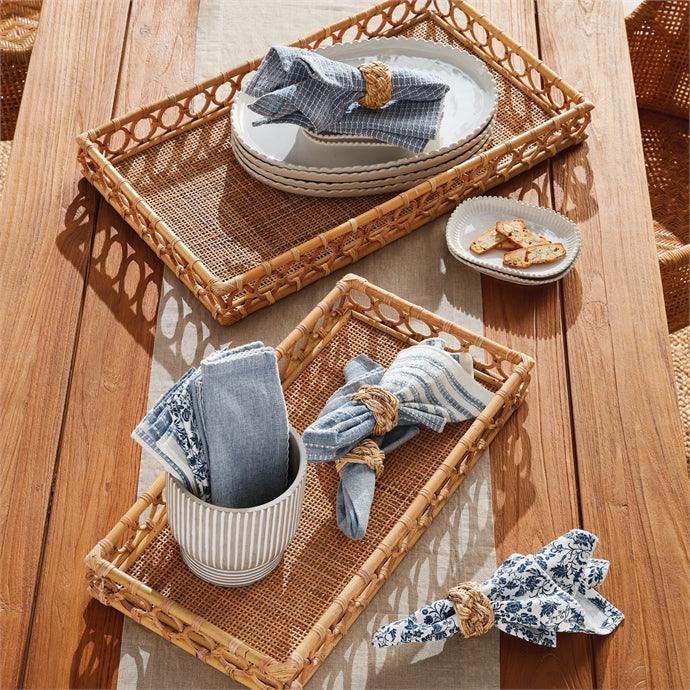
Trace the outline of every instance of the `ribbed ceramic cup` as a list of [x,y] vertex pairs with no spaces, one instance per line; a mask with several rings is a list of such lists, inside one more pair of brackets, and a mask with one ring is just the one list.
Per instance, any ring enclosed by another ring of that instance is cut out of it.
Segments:
[[190,569],[200,578],[215,585],[230,587],[246,586],[263,578],[276,568],[297,529],[302,509],[307,462],[306,452],[301,438],[294,429],[290,429],[289,450],[289,487],[285,492],[270,502],[250,508],[233,509],[216,506],[203,501],[186,490],[177,479],[168,474],[166,486],[169,524],[181,551],[182,558]]

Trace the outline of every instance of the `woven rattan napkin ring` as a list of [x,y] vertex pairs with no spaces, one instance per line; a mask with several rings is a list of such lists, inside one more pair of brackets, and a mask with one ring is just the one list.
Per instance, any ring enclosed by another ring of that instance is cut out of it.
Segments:
[[378,109],[382,107],[391,99],[392,89],[392,76],[390,68],[385,64],[379,61],[374,61],[360,64],[358,68],[364,80],[365,88],[364,95],[358,101],[361,106],[371,109]]
[[[398,425],[399,400],[396,396],[380,386],[372,385],[363,385],[350,398],[363,403],[371,413],[374,419],[373,435],[385,435]],[[338,474],[347,463],[364,464],[376,472],[377,479],[383,471],[383,466],[385,455],[376,443],[370,439],[365,439],[335,462],[335,466]]]
[[469,581],[457,585],[449,590],[447,598],[453,605],[456,612],[460,634],[465,638],[480,636],[488,632],[494,626],[494,612],[490,600],[481,590],[477,583]]

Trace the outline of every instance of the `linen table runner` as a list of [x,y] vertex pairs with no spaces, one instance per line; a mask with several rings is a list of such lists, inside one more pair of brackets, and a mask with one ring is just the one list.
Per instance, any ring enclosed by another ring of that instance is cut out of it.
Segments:
[[[496,631],[459,645],[451,641],[374,650],[370,636],[382,623],[401,617],[443,594],[455,582],[486,580],[496,569],[489,459],[486,455],[479,462],[377,595],[312,678],[308,688],[490,688],[499,686],[499,637]],[[230,327],[221,327],[166,267],[162,288],[149,391],[150,406],[191,366],[198,366],[204,357],[225,344],[235,346],[258,340],[275,347],[349,270],[342,270]],[[369,7],[373,0],[349,0],[345,4],[319,0],[265,0],[255,3],[201,0],[197,35],[195,83],[229,67],[265,53],[272,44],[283,44]],[[377,285],[479,333],[483,332],[480,275],[459,265],[447,252],[444,236],[446,216],[360,261],[351,269]],[[117,688],[225,688],[242,686],[125,617]],[[143,453],[139,487],[142,492],[160,472],[157,461]]]

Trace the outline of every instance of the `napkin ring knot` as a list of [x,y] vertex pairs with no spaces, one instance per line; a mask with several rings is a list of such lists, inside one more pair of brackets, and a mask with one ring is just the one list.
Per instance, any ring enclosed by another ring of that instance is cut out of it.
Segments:
[[375,472],[377,479],[383,471],[384,465],[385,454],[373,440],[369,439],[365,439],[335,462],[335,467],[339,475],[345,464],[352,463],[366,465]]
[[351,397],[352,400],[362,402],[372,414],[374,418],[374,422],[373,435],[382,435],[389,432],[398,425],[399,400],[395,395],[380,386],[364,384]]
[[464,582],[450,589],[448,593],[448,598],[451,602],[456,612],[461,635],[465,638],[473,637],[482,635],[489,631],[494,625],[494,612],[490,600],[481,590],[478,584],[474,582]]
[[385,64],[379,61],[374,61],[360,64],[358,68],[364,80],[364,94],[358,101],[361,106],[371,109],[379,109],[391,99],[392,91],[392,76],[390,68]]

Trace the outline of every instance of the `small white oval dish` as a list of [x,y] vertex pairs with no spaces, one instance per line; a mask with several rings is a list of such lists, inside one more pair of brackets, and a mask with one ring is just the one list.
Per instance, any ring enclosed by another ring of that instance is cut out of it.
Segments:
[[[448,247],[452,254],[467,263],[490,270],[496,273],[526,279],[544,279],[564,273],[574,262],[580,250],[581,238],[579,230],[573,222],[553,210],[502,197],[482,196],[469,199],[460,204],[449,218],[446,229],[446,238]],[[511,220],[517,218],[523,219],[527,228],[552,242],[561,242],[566,250],[566,255],[555,262],[548,264],[535,265],[520,269],[504,266],[503,259],[505,251],[497,249],[490,250],[480,255],[473,253],[470,248],[473,241],[486,230],[492,228],[500,220]]]
[[451,251],[451,254],[459,263],[480,273],[506,282],[532,287],[537,287],[542,285],[559,281],[570,272],[574,265],[574,261],[568,265],[562,273],[546,278],[537,278],[517,277],[489,269],[467,261]]

